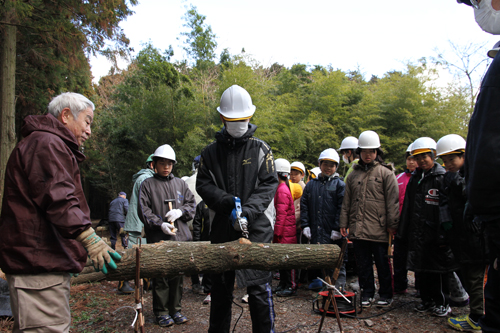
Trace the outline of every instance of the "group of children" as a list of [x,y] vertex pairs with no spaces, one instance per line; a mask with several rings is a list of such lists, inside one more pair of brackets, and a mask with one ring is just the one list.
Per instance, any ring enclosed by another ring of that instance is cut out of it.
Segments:
[[[282,158],[275,161],[280,183],[274,199],[276,218],[274,229],[274,243],[296,244],[304,239],[313,244],[341,244],[346,237],[353,242],[353,253],[356,259],[362,306],[369,307],[374,303],[379,307],[389,307],[392,303],[394,294],[405,294],[408,286],[407,270],[415,271],[415,281],[421,300],[414,310],[444,317],[451,313],[449,281],[459,277],[456,282],[460,288],[464,286],[467,291],[463,293],[470,298],[470,311],[468,315],[448,319],[448,324],[458,330],[481,330],[478,321],[483,314],[483,286],[485,267],[485,248],[481,233],[481,222],[467,211],[463,172],[465,141],[460,135],[452,134],[443,137],[437,143],[431,138],[423,137],[414,141],[406,151],[406,170],[396,177],[391,166],[385,164],[378,134],[372,131],[364,131],[358,138],[348,137],[344,139],[339,150],[349,169],[342,181],[337,172],[340,159],[336,150],[330,148],[323,151],[318,160],[318,171],[310,173],[298,205],[294,204],[293,190],[306,174],[301,162],[290,163]],[[281,279],[278,287],[274,290],[278,296],[290,296],[296,294],[297,276],[295,270],[280,272]],[[345,288],[345,262],[336,282],[336,286],[340,291]],[[379,299],[375,302],[375,283],[373,262],[376,266],[379,284]],[[394,276],[389,256],[392,252],[390,245],[394,238]],[[324,276],[324,272],[312,272],[311,276]],[[310,289],[316,284],[322,285],[320,280],[313,280]],[[438,157],[442,159],[444,167],[435,161]]]

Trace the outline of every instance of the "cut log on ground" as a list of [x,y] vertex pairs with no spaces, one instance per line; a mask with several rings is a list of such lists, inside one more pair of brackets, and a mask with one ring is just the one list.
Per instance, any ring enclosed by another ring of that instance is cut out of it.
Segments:
[[[141,266],[141,278],[151,278],[182,275],[191,275],[199,273],[220,273],[225,271],[243,269],[274,270],[295,269],[313,269],[334,268],[339,257],[340,249],[337,245],[283,244],[253,243],[243,238],[236,241],[218,244],[211,244],[207,242],[180,242],[168,241],[151,244],[142,245],[140,258]],[[135,276],[135,249],[128,249],[123,252],[121,261],[117,262],[117,269],[105,275],[100,272],[89,272],[89,268],[84,269],[85,274],[72,278],[72,283],[83,283],[104,280],[116,281],[121,280],[132,280]]]

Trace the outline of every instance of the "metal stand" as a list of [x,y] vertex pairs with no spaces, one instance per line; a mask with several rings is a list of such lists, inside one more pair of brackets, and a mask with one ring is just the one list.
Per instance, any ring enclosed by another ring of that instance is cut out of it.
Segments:
[[333,305],[338,325],[341,333],[344,333],[342,326],[338,309],[334,294],[335,287],[334,286],[336,281],[337,281],[340,270],[343,264],[343,260],[344,254],[347,248],[347,239],[345,239],[342,245],[341,250],[338,261],[333,274],[333,280],[330,279],[329,275],[324,273],[325,279],[327,283],[328,295],[327,299],[323,308],[323,312],[321,320],[319,326],[318,333],[321,332],[325,317],[331,301]]

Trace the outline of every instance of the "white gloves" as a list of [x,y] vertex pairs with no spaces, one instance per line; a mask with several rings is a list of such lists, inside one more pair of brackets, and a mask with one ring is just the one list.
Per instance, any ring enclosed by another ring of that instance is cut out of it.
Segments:
[[167,218],[168,222],[172,223],[173,222],[181,217],[183,213],[182,212],[180,209],[174,209],[169,211],[168,211],[165,217]]
[[309,227],[305,227],[303,230],[303,235],[309,239],[311,239],[311,232]]
[[334,241],[341,239],[342,237],[341,233],[337,231],[333,230],[332,229],[331,235],[331,239]]
[[164,222],[166,223],[162,223],[161,228],[162,230],[165,234],[173,236],[176,235],[176,231],[177,231],[173,224]]

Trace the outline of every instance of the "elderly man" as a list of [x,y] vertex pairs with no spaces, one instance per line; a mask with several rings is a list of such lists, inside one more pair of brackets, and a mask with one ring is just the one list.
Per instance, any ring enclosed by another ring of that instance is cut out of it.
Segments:
[[4,195],[0,225],[0,267],[6,274],[9,286],[14,323],[13,332],[69,332],[71,319],[69,303],[70,289],[70,274],[80,272],[86,264],[87,255],[91,258],[96,269],[107,273],[108,267],[117,268],[112,258],[120,259],[119,255],[97,236],[91,226],[89,210],[82,188],[78,164],[86,158],[78,149],[90,137],[93,118],[94,104],[82,95],[74,93],[63,93],[52,100],[48,107],[49,114],[25,117],[22,129],[23,140],[15,147],[6,166]]

